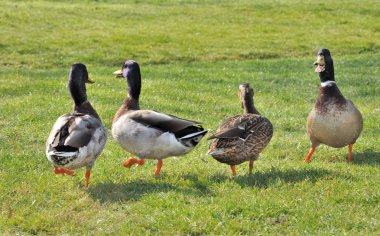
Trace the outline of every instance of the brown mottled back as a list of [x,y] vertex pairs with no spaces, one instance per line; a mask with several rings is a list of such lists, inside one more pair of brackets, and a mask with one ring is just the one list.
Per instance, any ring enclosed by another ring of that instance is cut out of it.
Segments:
[[[254,114],[246,114],[242,115],[239,115],[226,119],[213,136],[214,139],[210,145],[208,153],[220,162],[232,165],[236,165],[251,160],[256,160],[261,152],[267,145],[271,139],[273,134],[273,127],[270,121],[264,117]],[[231,134],[230,130],[236,130],[235,134],[240,134],[234,137],[227,137],[223,134]]]

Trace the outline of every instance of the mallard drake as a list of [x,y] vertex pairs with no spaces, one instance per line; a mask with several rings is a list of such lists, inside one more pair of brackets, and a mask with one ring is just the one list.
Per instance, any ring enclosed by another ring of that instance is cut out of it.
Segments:
[[106,141],[106,131],[102,124],[98,114],[87,99],[85,83],[94,83],[89,78],[86,66],[82,64],[72,64],[67,86],[74,101],[74,112],[60,116],[54,125],[51,131],[46,144],[46,151],[47,159],[54,165],[54,174],[70,175],[74,176],[74,170],[81,167],[86,166],[86,181],[85,186],[88,187],[91,169],[95,161],[104,148]]
[[198,122],[184,119],[150,110],[140,110],[139,103],[139,97],[141,89],[141,77],[140,68],[137,62],[130,60],[124,63],[122,69],[114,72],[117,78],[122,76],[127,80],[128,88],[128,94],[122,105],[116,113],[112,122],[112,134],[114,138],[120,145],[123,148],[130,153],[140,158],[140,160],[134,158],[130,158],[123,163],[124,166],[130,168],[133,164],[144,165],[144,159],[157,159],[158,161],[155,173],[156,177],[160,172],[164,158],[183,155],[191,151],[200,141],[207,132]]
[[352,148],[363,128],[363,122],[362,115],[352,102],[344,97],[340,91],[335,81],[333,60],[328,49],[320,49],[317,55],[317,59],[315,63],[316,67],[315,71],[319,76],[321,82],[319,95],[314,106],[307,119],[307,132],[311,142],[311,148],[305,159],[305,162],[309,162],[312,155],[315,150],[321,143],[332,147],[338,148],[343,147],[348,145],[348,155],[347,160],[352,161]]
[[235,165],[240,164],[249,160],[249,173],[252,174],[253,162],[258,159],[258,157],[261,152],[267,145],[271,139],[273,134],[273,127],[270,121],[264,117],[255,109],[253,97],[254,93],[253,90],[248,83],[244,83],[239,86],[238,94],[244,111],[244,115],[237,115],[226,119],[213,135],[208,138],[213,140],[209,147],[208,154],[221,163],[225,163],[231,166],[232,173],[235,177],[236,173]]

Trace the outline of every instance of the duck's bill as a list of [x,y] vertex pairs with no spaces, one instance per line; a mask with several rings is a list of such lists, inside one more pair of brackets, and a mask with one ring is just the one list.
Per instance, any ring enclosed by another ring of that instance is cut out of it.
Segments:
[[324,66],[321,65],[317,65],[316,69],[315,70],[316,73],[320,73],[324,71],[325,70],[325,66],[323,65]]
[[95,81],[94,81],[89,78],[87,78],[86,83],[95,83]]
[[124,77],[123,76],[122,70],[118,70],[112,73],[115,75],[116,78]]

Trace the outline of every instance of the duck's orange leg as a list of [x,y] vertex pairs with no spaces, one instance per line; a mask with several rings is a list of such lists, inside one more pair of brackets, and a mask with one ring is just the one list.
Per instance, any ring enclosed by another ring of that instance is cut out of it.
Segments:
[[315,148],[316,147],[311,147],[308,154],[305,159],[304,162],[306,163],[310,162],[310,160],[312,156],[313,152],[314,154]]
[[163,163],[163,161],[162,160],[158,160],[157,166],[154,174],[156,176],[160,173]]
[[91,169],[89,168],[86,169],[85,178],[86,178],[85,187],[88,188],[90,176],[90,173]]
[[236,174],[236,170],[235,165],[230,165],[230,166],[232,173],[233,176],[236,176],[237,172]]
[[353,144],[350,144],[348,147],[349,151],[347,159],[347,161],[351,162],[352,160],[352,156]]
[[254,161],[255,160],[250,160],[249,165],[249,174],[252,174],[253,167]]
[[74,173],[74,171],[66,169],[61,167],[62,168],[56,168],[55,166],[54,171],[54,173],[57,174],[62,174],[63,177],[65,174],[73,176],[77,175]]
[[123,166],[129,168],[131,168],[133,164],[141,165],[145,165],[143,164],[145,163],[143,159],[139,160],[135,158],[129,158],[128,160],[124,161]]

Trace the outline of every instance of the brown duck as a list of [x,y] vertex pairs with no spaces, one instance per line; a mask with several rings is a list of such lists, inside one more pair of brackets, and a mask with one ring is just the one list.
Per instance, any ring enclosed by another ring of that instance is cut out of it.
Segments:
[[345,99],[335,82],[333,61],[329,49],[319,49],[317,57],[317,61],[313,64],[317,66],[315,70],[319,75],[321,83],[320,88],[320,92],[314,107],[307,118],[307,130],[311,143],[311,148],[304,162],[309,162],[313,153],[318,145],[323,144],[337,148],[343,147],[348,145],[348,155],[347,160],[352,161],[352,148],[363,128],[363,121],[361,113],[359,111],[350,100]]
[[225,120],[221,126],[217,129],[216,133],[208,138],[213,140],[209,148],[208,154],[221,163],[225,163],[231,166],[232,174],[236,175],[235,165],[240,164],[249,160],[249,173],[252,174],[253,162],[258,159],[258,157],[261,152],[267,145],[271,139],[273,134],[273,127],[270,121],[264,117],[255,109],[253,97],[254,93],[253,90],[248,83],[244,83],[239,86],[238,94],[244,110],[244,114],[231,117]]

